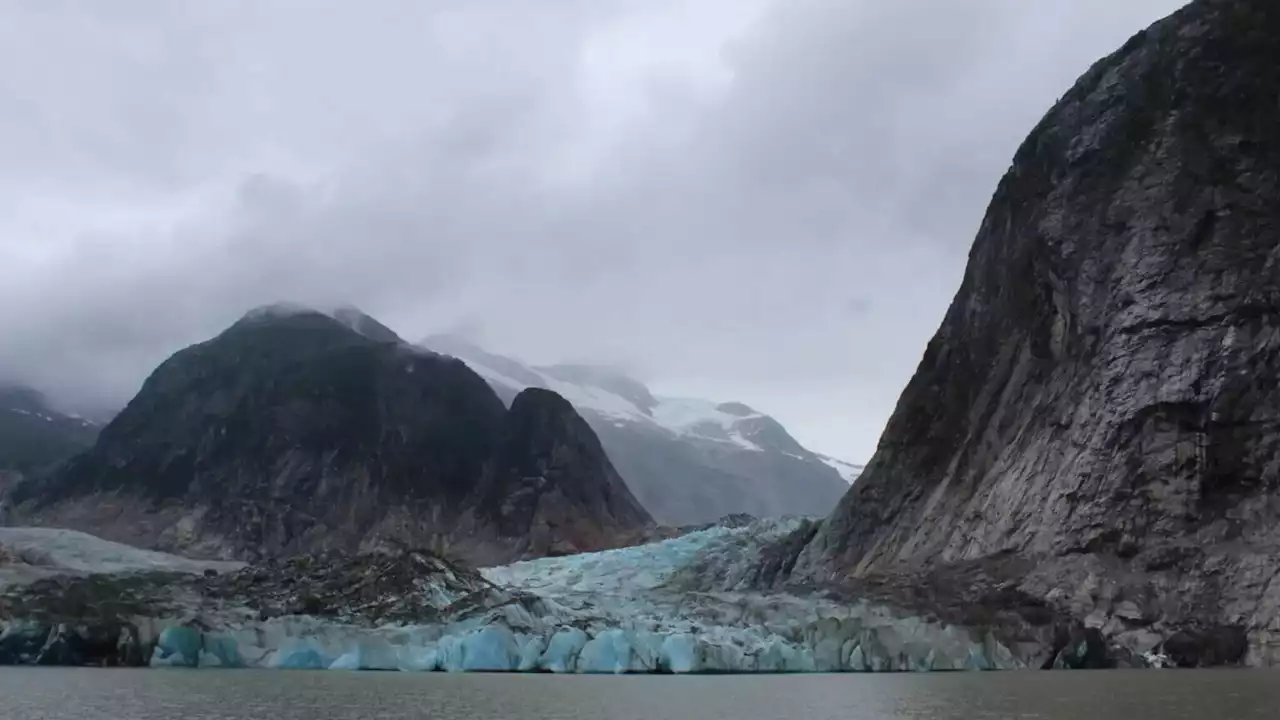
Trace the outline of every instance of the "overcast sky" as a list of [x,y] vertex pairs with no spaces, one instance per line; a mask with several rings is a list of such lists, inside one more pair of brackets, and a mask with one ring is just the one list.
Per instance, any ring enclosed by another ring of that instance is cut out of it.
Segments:
[[1177,0],[366,0],[0,0],[0,373],[76,402],[123,403],[167,354],[215,333],[252,306],[279,300],[360,306],[412,340],[437,331],[465,331],[488,349],[540,362],[591,361],[621,365],[662,392],[745,402],[776,416],[810,447],[857,461],[866,459],[959,283],[968,248],[994,186],[1032,125],[1092,62],[1182,3]]

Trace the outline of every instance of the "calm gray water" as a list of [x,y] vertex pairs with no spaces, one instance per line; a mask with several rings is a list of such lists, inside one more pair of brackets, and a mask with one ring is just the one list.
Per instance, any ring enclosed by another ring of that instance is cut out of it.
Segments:
[[431,718],[435,720],[492,720],[518,718],[545,720],[777,720],[874,720],[885,718],[920,720],[1180,720],[1226,720],[1280,717],[1280,673],[1253,671],[1030,672],[897,675],[615,677],[256,671],[14,669],[0,669],[0,717],[10,720],[352,720]]

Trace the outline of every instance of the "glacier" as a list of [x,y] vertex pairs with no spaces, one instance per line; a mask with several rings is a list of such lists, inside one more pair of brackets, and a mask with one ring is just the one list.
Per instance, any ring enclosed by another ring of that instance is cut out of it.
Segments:
[[[875,603],[752,589],[751,573],[762,548],[797,528],[801,519],[756,521],[736,527],[720,525],[657,543],[595,553],[533,560],[480,570],[493,589],[481,593],[484,602],[458,603],[456,598],[444,598],[435,622],[362,622],[355,618],[293,614],[265,618],[245,606],[194,603],[170,617],[140,623],[136,641],[151,646],[149,664],[155,667],[484,672],[536,672],[596,674],[657,673],[774,673],[980,670],[1038,667],[1041,660],[1014,651],[986,633],[902,614]],[[3,633],[16,648],[49,643],[44,637],[23,637],[23,633],[46,632],[17,620],[3,622]],[[116,560],[194,569],[153,555],[132,556],[104,545]]]

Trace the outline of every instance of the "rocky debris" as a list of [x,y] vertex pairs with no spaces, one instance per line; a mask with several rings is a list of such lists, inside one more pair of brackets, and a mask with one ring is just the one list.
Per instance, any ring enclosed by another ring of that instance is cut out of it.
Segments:
[[501,563],[524,555],[578,552],[617,545],[620,537],[652,524],[607,460],[593,432],[560,397],[543,390],[520,395],[509,412],[486,382],[459,361],[403,344],[377,321],[347,310],[334,316],[299,308],[275,306],[252,312],[213,339],[177,352],[154,371],[136,397],[102,432],[96,444],[52,476],[17,488],[15,514],[26,524],[76,528],[112,540],[194,556],[253,561],[330,551],[354,552],[387,545],[445,549],[475,564]]
[[158,618],[172,617],[181,612],[184,605],[180,598],[192,576],[181,573],[154,572],[150,573],[77,576],[65,575],[43,578],[28,584],[6,587],[0,595],[0,665],[143,666],[149,662]]
[[695,532],[712,528],[713,527],[727,527],[731,528],[746,527],[761,519],[748,513],[731,513],[721,517],[714,522],[680,526],[672,529],[681,533]]
[[148,573],[98,574],[85,576],[59,575],[38,579],[30,583],[5,588],[0,595],[0,619],[22,619],[51,625],[61,623],[86,624],[121,623],[138,616],[158,617],[178,611],[177,592],[190,586],[193,577],[182,573],[152,572]]
[[118,666],[148,665],[168,628],[182,636],[208,637],[211,646],[197,641],[192,652],[179,652],[194,664],[200,652],[223,653],[227,641],[220,632],[252,622],[283,622],[293,618],[310,618],[350,628],[400,624],[424,625],[454,623],[508,606],[538,608],[537,600],[500,589],[471,569],[423,549],[349,555],[333,553],[277,559],[223,573],[211,568],[203,574],[158,571],[102,573],[86,575],[64,573],[0,589],[0,664]]
[[1273,135],[1280,118],[1280,5],[1268,0],[1197,0],[1142,32],[1088,70],[1029,135],[997,189],[975,240],[961,287],[901,399],[865,472],[797,557],[789,581],[863,588],[886,583],[895,599],[946,614],[964,597],[993,615],[1005,612],[1001,597],[1052,618],[1047,626],[1085,624],[1084,649],[1062,657],[1062,664],[1096,664],[1100,637],[1113,650],[1168,658],[1177,665],[1280,663],[1280,512],[1274,498],[1280,489],[1280,330],[1280,148]]
[[335,617],[347,622],[432,622],[463,609],[497,599],[501,592],[473,569],[454,563],[428,550],[418,549],[391,553],[383,552],[348,555],[333,553],[268,560],[235,572],[201,578],[196,584],[203,597],[241,603],[258,612],[261,618],[300,614]]

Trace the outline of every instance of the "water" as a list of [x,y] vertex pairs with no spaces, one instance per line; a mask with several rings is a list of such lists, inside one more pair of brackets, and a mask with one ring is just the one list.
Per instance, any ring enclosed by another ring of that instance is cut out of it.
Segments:
[[1032,672],[880,675],[620,677],[256,671],[105,670],[0,668],[0,717],[10,720],[353,720],[428,718],[435,720],[491,720],[521,718],[544,720],[793,720],[877,720],[888,717],[915,720],[1238,720],[1280,717],[1280,673],[1257,671]]

